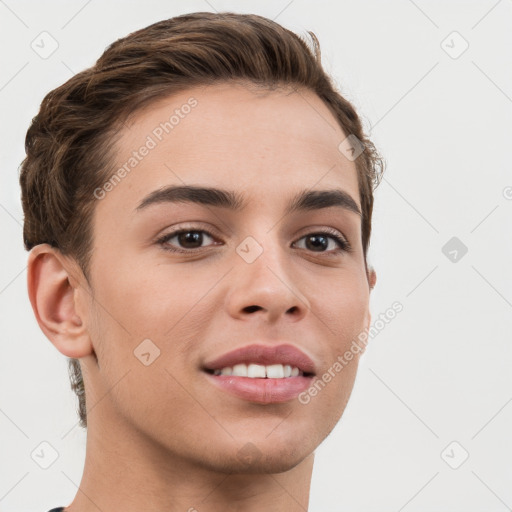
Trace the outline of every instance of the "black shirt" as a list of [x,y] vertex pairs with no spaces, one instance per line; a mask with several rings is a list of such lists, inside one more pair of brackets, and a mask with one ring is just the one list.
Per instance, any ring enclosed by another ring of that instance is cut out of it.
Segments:
[[64,511],[64,507],[56,507],[58,508],[54,508],[49,511],[50,512],[62,512]]

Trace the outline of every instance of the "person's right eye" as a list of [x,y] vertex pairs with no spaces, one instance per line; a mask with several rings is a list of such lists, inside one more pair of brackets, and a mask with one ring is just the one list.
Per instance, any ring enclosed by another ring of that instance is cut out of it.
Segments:
[[[189,253],[195,250],[203,248],[202,243],[207,239],[214,239],[213,235],[207,231],[203,229],[182,228],[166,234],[157,240],[164,250],[167,250],[172,252]],[[178,246],[174,244],[181,244],[181,247]],[[218,244],[210,244],[213,245],[220,245]]]

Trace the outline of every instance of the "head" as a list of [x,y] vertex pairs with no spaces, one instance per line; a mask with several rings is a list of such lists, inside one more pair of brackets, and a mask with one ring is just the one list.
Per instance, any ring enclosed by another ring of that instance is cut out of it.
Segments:
[[[219,355],[250,343],[292,343],[312,359],[317,377],[332,366],[370,322],[369,297],[376,275],[367,263],[374,192],[384,165],[352,105],[340,94],[322,68],[318,40],[310,33],[314,46],[274,22],[256,15],[193,13],[156,23],[111,44],[93,67],[78,74],[46,96],[26,135],[26,154],[20,172],[26,249],[30,251],[29,291],[38,322],[53,344],[69,358],[71,384],[78,397],[81,426],[96,414],[103,421],[123,421],[158,444],[186,458],[202,457],[211,467],[236,463],[240,447],[255,444],[265,464],[283,470],[298,463],[328,435],[342,414],[354,383],[359,355],[307,405],[296,400],[279,403],[256,403],[228,395],[209,383],[206,365]],[[347,143],[357,141],[364,150],[355,158],[350,158]],[[203,436],[205,421],[215,445]],[[44,281],[49,285],[38,291],[37,283]]]

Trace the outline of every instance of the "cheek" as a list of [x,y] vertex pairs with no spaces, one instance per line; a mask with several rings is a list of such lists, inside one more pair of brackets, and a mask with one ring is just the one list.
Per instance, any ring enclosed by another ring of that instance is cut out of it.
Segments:
[[[97,308],[101,321],[98,331],[103,341],[98,352],[105,360],[114,363],[111,367],[117,374],[132,368],[138,372],[142,366],[136,356],[137,352],[157,354],[154,365],[171,369],[182,378],[189,378],[188,373],[197,370],[191,362],[196,362],[198,347],[216,313],[215,309],[222,307],[221,303],[212,299],[215,295],[214,289],[219,280],[217,273],[210,272],[199,275],[190,267],[173,268],[163,265],[154,265],[149,272],[134,271],[129,273],[120,269],[103,281],[97,299],[104,307]],[[151,371],[146,384],[151,387],[150,380],[158,377]]]
[[354,269],[325,285],[322,291],[315,293],[311,303],[311,310],[318,319],[317,324],[322,332],[325,343],[322,355],[322,366],[313,385],[298,399],[308,411],[309,417],[324,419],[317,423],[322,435],[327,435],[339,419],[348,403],[353,387],[357,372],[359,359],[364,349],[358,341],[359,334],[365,332],[369,317],[369,289],[365,274]]
[[347,274],[336,280],[332,280],[322,293],[316,294],[316,299],[312,306],[313,312],[324,322],[329,336],[335,341],[334,345],[339,351],[360,334],[366,328],[369,317],[369,290],[366,278],[357,273]]
[[201,299],[201,298],[214,283],[215,279],[211,277],[211,282],[198,282],[190,268],[180,268],[172,269],[167,266],[167,273],[162,266],[154,266],[147,271],[138,270],[143,266],[134,266],[135,270],[118,271],[105,282],[102,287],[102,298],[109,307],[113,321],[117,320],[132,335],[138,337],[150,337],[154,335],[160,337],[165,333],[173,329]]

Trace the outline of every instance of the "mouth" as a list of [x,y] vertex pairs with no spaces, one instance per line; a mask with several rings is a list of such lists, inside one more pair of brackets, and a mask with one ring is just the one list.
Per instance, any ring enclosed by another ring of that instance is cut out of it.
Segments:
[[205,368],[206,372],[212,375],[221,376],[229,376],[238,377],[276,379],[291,378],[301,376],[311,377],[315,374],[303,371],[296,366],[292,366],[288,364],[284,364],[278,363],[270,365],[262,365],[255,363],[251,363],[247,364],[243,363],[239,363],[232,366],[228,366],[221,368],[217,368],[213,369]]
[[306,354],[292,345],[280,345],[274,346],[254,344],[231,351],[204,365],[202,369],[209,381],[220,389],[243,400],[261,404],[279,403],[291,401],[311,385],[315,375],[313,362]]

